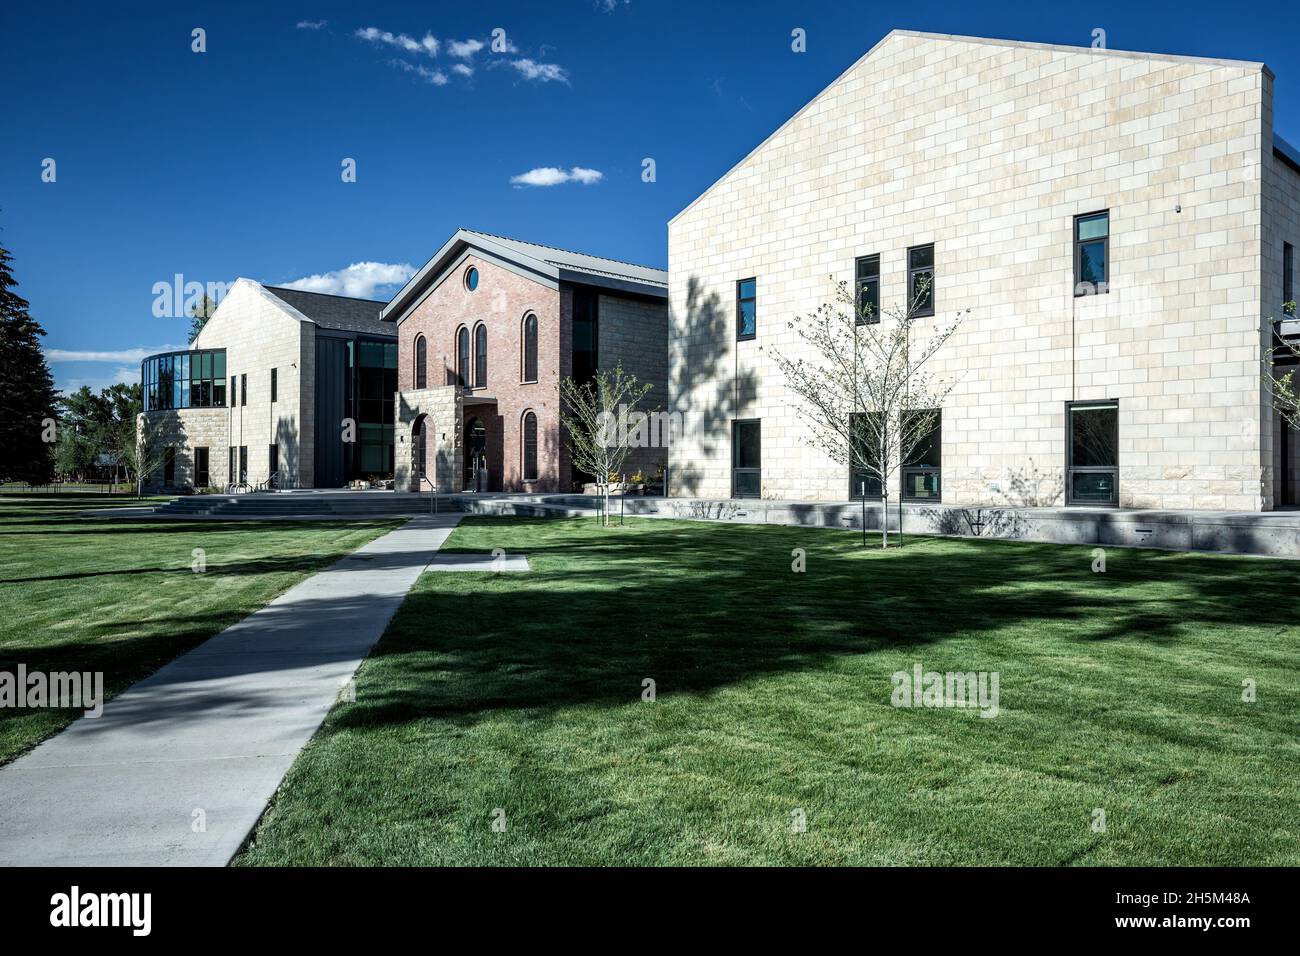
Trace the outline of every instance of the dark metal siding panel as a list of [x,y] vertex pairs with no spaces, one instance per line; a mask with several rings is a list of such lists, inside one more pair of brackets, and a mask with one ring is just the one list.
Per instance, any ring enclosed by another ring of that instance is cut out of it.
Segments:
[[345,483],[345,462],[342,438],[342,422],[345,416],[348,339],[318,336],[316,340],[315,397],[315,450],[314,454],[315,476],[314,485],[319,488],[342,487]]

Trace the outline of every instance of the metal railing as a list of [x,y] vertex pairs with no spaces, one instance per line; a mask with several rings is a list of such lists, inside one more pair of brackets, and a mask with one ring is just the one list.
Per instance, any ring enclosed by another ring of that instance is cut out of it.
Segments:
[[422,493],[423,484],[428,483],[432,491],[431,509],[430,514],[437,514],[439,510],[439,499],[437,486],[435,482],[428,478],[426,473],[420,471],[417,475],[417,494]]

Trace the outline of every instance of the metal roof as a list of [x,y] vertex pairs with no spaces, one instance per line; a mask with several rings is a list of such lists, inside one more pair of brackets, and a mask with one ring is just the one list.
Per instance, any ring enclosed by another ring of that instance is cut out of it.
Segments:
[[467,229],[460,228],[394,297],[382,311],[383,318],[390,322],[398,320],[470,249],[487,258],[543,284],[557,289],[560,282],[572,282],[596,286],[614,291],[666,299],[668,276],[665,270]]

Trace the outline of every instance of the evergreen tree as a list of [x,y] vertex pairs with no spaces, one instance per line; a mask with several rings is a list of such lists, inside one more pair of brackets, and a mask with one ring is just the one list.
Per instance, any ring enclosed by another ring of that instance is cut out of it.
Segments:
[[217,305],[205,293],[201,301],[191,306],[190,313],[191,323],[188,342],[192,344],[201,332],[209,319],[216,309]]
[[45,330],[28,313],[28,303],[13,291],[17,286],[9,266],[12,256],[0,246],[0,481],[48,482],[53,474],[53,432],[49,424],[55,417],[56,395],[52,376],[44,358],[40,342]]

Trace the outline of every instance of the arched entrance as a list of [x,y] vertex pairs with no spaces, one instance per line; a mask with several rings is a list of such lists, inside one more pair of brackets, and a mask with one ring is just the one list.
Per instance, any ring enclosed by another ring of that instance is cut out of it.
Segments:
[[430,482],[434,481],[434,476],[428,474],[427,459],[427,415],[420,415],[413,424],[411,438],[411,484],[412,490],[422,490],[422,486],[426,486],[422,479],[427,476]]
[[474,417],[467,422],[465,431],[464,488],[468,491],[487,490],[488,484],[486,444],[487,446],[487,430],[480,418]]

